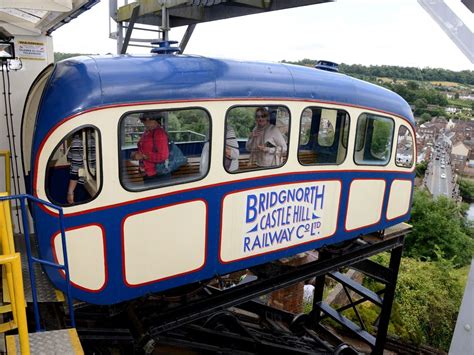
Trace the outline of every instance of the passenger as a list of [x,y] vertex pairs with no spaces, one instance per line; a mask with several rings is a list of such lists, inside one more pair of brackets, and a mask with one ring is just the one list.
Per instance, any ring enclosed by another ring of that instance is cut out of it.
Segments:
[[225,156],[224,163],[225,169],[229,172],[233,172],[239,169],[239,147],[235,131],[231,126],[227,125],[226,133],[225,150]]
[[156,113],[150,112],[146,112],[140,115],[140,121],[145,125],[145,131],[138,141],[138,150],[131,153],[131,158],[139,161],[140,165],[140,170],[145,181],[153,179],[161,175],[165,175],[169,174],[167,162],[169,156],[168,137],[164,129],[162,128],[160,123],[163,117]]
[[67,155],[67,159],[70,164],[69,173],[69,181],[67,193],[67,199],[66,199],[69,204],[73,204],[75,201],[75,192],[78,184],[82,185],[84,184],[84,180],[83,176],[79,176],[79,171],[84,168],[83,158],[84,154],[81,131],[75,133],[71,142]]
[[278,166],[282,164],[281,156],[287,152],[287,144],[282,134],[278,128],[270,122],[269,112],[264,108],[257,108],[255,115],[256,121],[256,125],[251,134],[246,144],[246,148],[250,153],[249,163],[251,164],[255,162],[259,167],[265,167]]

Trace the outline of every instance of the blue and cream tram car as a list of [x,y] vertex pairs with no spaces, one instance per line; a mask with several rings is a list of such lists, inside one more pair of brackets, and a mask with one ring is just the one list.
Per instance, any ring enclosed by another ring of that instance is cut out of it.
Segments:
[[[63,207],[69,263],[74,297],[95,304],[112,304],[222,275],[383,229],[409,219],[414,176],[415,141],[414,120],[409,105],[398,95],[380,87],[337,73],[292,65],[246,62],[180,55],[77,57],[50,66],[39,76],[30,90],[22,122],[22,152],[28,193]],[[186,163],[167,174],[146,180],[134,153],[144,132],[143,115],[157,115],[169,139],[186,157]],[[41,257],[62,262],[62,247],[56,211],[35,204],[32,210]],[[266,112],[274,133],[285,141],[283,149],[264,149],[279,156],[270,164],[258,164],[248,143],[257,126],[258,112]],[[71,164],[68,157],[78,140],[82,145],[78,185],[74,192],[74,201],[68,200]],[[238,163],[231,171],[225,163],[227,131],[233,129]],[[55,287],[63,288],[64,276],[60,270],[45,268]]]

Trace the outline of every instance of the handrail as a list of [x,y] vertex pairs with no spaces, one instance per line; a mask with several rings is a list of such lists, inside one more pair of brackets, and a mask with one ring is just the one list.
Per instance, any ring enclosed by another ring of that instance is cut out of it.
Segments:
[[3,156],[5,160],[5,188],[8,195],[10,195],[11,191],[11,180],[9,175],[10,173],[10,151],[6,150],[0,150],[0,156]]
[[[66,280],[66,291],[71,322],[71,326],[75,329],[75,320],[71,292],[71,287],[66,242],[64,224],[63,220],[64,216],[62,208],[48,202],[27,194],[23,194],[10,196],[6,196],[3,192],[0,196],[0,201],[20,200],[20,204],[22,213],[22,218],[28,262],[28,266],[30,271],[30,281],[31,285],[35,319],[36,327],[36,331],[41,331],[40,324],[39,310],[35,284],[36,284],[33,265],[34,262],[48,266],[53,266],[64,271]],[[29,234],[28,215],[26,205],[26,200],[42,204],[58,211],[59,213],[59,224],[61,235],[61,240],[63,252],[63,264],[53,263],[47,260],[43,260],[32,256]],[[13,242],[13,238],[11,235],[11,239]]]

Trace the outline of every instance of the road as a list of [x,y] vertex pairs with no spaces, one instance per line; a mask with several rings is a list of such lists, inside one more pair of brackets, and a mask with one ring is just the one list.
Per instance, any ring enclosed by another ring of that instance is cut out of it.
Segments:
[[453,178],[449,153],[446,150],[446,146],[441,139],[436,143],[436,147],[432,156],[432,159],[427,170],[426,181],[426,185],[434,197],[443,195],[452,199],[453,187]]

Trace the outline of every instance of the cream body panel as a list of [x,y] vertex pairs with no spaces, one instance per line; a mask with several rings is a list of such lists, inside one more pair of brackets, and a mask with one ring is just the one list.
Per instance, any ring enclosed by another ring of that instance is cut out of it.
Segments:
[[394,180],[391,185],[386,217],[388,220],[396,218],[405,215],[408,211],[410,206],[411,198],[412,186],[412,182],[408,180]]
[[380,220],[382,212],[383,201],[385,192],[385,180],[375,179],[354,179],[351,184],[350,187],[345,225],[346,230],[350,231],[372,225],[378,223]]
[[[42,149],[38,167],[40,173],[35,187],[39,198],[47,199],[44,188],[45,184],[44,180],[48,158],[59,142],[68,134],[78,127],[85,125],[93,125],[100,130],[101,141],[97,157],[99,172],[102,176],[102,190],[96,198],[86,204],[64,207],[64,215],[113,205],[118,203],[131,202],[145,198],[154,197],[179,191],[239,180],[271,175],[298,172],[359,170],[370,171],[381,171],[388,170],[404,172],[413,171],[394,165],[394,151],[388,166],[362,166],[354,164],[352,155],[356,129],[356,119],[361,113],[370,111],[352,107],[306,101],[262,100],[235,100],[231,101],[191,101],[187,103],[168,103],[126,106],[106,108],[84,113],[66,121],[53,131]],[[119,165],[117,133],[119,119],[127,112],[141,110],[187,108],[185,107],[206,108],[212,117],[212,132],[210,154],[210,171],[204,179],[177,185],[165,186],[143,191],[128,191],[124,189],[119,180]],[[225,122],[224,118],[229,108],[236,105],[250,106],[263,105],[280,105],[288,107],[291,115],[290,126],[291,136],[289,140],[287,161],[282,167],[231,174],[225,171],[223,162]],[[298,162],[297,155],[301,114],[305,108],[312,106],[345,109],[350,115],[350,127],[348,151],[344,163],[339,165],[327,165],[303,166]],[[395,118],[398,127],[400,119]],[[50,213],[57,214],[52,209]]]
[[220,238],[220,260],[225,263],[283,249],[329,237],[336,232],[341,190],[341,182],[332,180],[306,183],[281,185],[268,188],[253,189],[230,194],[225,197],[223,203],[222,229]]
[[[97,225],[91,225],[66,231],[65,235],[70,275],[70,280],[76,285],[85,289],[95,291],[99,290],[104,287],[107,279],[106,272],[106,266],[104,244],[105,236],[101,227]],[[60,264],[64,264],[63,250],[61,240],[61,234],[57,233],[53,238],[54,251],[57,259]]]
[[198,200],[130,215],[123,222],[124,279],[128,285],[135,286],[197,270],[204,265],[206,256],[206,242],[207,232],[206,228],[207,212],[207,207],[204,201]]

